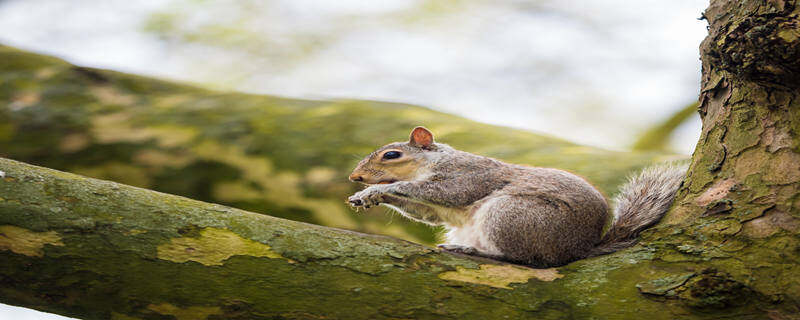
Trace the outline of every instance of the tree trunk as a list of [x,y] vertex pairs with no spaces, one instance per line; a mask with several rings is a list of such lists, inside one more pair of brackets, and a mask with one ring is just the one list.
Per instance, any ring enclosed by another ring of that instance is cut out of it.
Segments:
[[702,135],[695,151],[689,173],[672,210],[657,229],[646,237],[645,244],[656,251],[654,258],[705,275],[698,281],[689,281],[684,286],[686,291],[672,297],[683,304],[711,307],[741,307],[759,305],[758,312],[767,313],[772,319],[797,318],[800,308],[800,250],[798,234],[800,226],[800,88],[800,7],[796,1],[748,1],[712,0],[704,15],[710,24],[709,35],[701,44],[702,84],[699,110],[703,122]]

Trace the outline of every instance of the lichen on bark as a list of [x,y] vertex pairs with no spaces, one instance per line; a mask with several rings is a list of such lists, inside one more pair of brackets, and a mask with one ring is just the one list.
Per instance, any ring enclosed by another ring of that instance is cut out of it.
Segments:
[[740,308],[765,303],[758,309],[765,317],[780,318],[800,312],[800,282],[795,280],[800,273],[798,227],[800,223],[800,118],[800,55],[800,41],[785,35],[794,33],[800,18],[797,1],[729,1],[713,0],[703,16],[710,22],[709,35],[701,46],[703,74],[699,109],[703,124],[701,137],[694,154],[687,181],[679,193],[673,208],[659,227],[646,233],[643,245],[659,249],[656,258],[695,267],[690,270],[697,274],[678,287],[685,291],[670,295],[675,301],[697,309]]
[[42,232],[35,232],[22,228],[11,225],[0,225],[0,250],[9,250],[15,253],[31,256],[41,257],[43,246],[48,245],[63,246],[61,238],[57,233],[52,231]]

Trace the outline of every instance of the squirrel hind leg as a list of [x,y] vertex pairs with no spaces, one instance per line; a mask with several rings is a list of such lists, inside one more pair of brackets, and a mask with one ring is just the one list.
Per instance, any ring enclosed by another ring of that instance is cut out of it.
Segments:
[[541,195],[537,196],[507,196],[486,209],[489,213],[484,224],[483,232],[488,240],[503,254],[504,260],[536,267],[549,267],[562,265],[586,256],[599,240],[606,214],[601,206],[576,208],[574,204],[570,205],[556,197]]

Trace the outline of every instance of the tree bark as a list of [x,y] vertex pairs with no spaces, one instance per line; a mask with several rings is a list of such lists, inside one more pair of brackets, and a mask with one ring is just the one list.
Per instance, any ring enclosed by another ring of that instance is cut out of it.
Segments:
[[798,233],[800,229],[800,98],[800,7],[796,1],[748,1],[712,0],[704,15],[709,23],[709,34],[700,47],[702,62],[702,85],[699,110],[703,124],[701,138],[694,153],[689,173],[672,210],[656,229],[647,236],[644,244],[656,250],[655,258],[671,264],[713,275],[684,285],[686,292],[672,297],[680,303],[696,305],[695,298],[702,298],[699,305],[709,307],[739,307],[761,304],[758,310],[773,319],[797,318],[800,310],[800,252]]
[[531,269],[478,258],[450,254],[397,239],[317,226],[248,212],[110,182],[83,177],[0,158],[0,298],[2,302],[85,319],[285,319],[477,318],[636,318],[643,312],[653,313],[655,319],[669,319],[675,315],[661,310],[661,303],[641,295],[635,285],[653,276],[649,262],[652,252],[642,248],[588,260],[557,269]]

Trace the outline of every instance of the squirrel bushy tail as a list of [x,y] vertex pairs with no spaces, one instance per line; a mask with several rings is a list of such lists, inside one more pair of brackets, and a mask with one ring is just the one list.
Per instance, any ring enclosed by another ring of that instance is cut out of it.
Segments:
[[611,226],[600,242],[589,255],[595,256],[614,252],[633,245],[637,242],[639,233],[659,221],[669,208],[673,201],[688,168],[686,164],[664,164],[646,168],[637,175],[631,176],[626,184],[621,189],[614,201],[616,205]]

